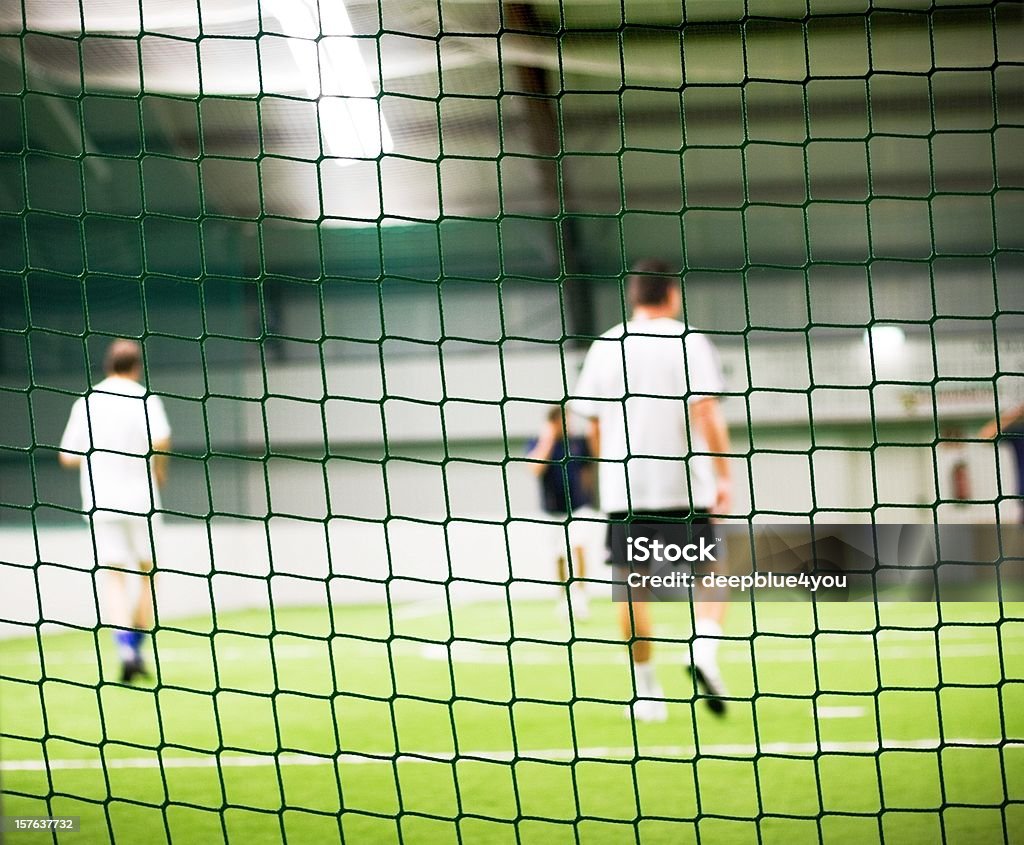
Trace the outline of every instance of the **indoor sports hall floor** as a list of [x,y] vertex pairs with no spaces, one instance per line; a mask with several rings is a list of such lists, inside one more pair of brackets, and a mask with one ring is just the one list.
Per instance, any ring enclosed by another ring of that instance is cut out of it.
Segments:
[[[0,713],[5,735],[0,764],[8,815],[80,815],[83,829],[60,840],[74,843],[129,842],[306,842],[557,843],[859,843],[869,841],[974,843],[1016,840],[1024,834],[1024,811],[1005,802],[1024,788],[1024,607],[991,603],[813,605],[778,602],[732,608],[721,653],[723,673],[734,697],[726,717],[718,719],[693,697],[682,664],[689,606],[659,607],[660,673],[671,704],[667,724],[635,724],[622,713],[632,693],[625,648],[614,640],[614,606],[594,601],[592,618],[571,628],[545,601],[444,606],[416,604],[295,608],[219,615],[212,636],[209,618],[174,622],[155,637],[161,688],[100,683],[116,676],[115,654],[91,631],[0,641]],[[18,843],[51,841],[48,834],[23,834]]]

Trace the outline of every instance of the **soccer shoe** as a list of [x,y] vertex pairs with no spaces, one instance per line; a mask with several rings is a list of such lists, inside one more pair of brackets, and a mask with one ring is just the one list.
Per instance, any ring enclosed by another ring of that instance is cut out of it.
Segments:
[[640,698],[625,708],[625,718],[631,718],[638,722],[655,723],[661,723],[667,721],[668,715],[667,705],[664,700],[652,698]]
[[131,683],[137,678],[150,678],[149,674],[144,662],[140,656],[122,663],[121,682],[127,684]]
[[696,682],[698,694],[702,696],[709,709],[716,715],[721,716],[725,714],[727,691],[716,665],[709,663],[700,664],[688,663],[684,666]]

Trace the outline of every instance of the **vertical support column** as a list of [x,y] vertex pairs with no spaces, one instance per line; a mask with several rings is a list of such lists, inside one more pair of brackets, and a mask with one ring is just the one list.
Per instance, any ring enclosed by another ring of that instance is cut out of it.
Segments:
[[[564,269],[562,295],[565,311],[566,332],[570,335],[594,336],[595,317],[592,290],[585,280],[575,277],[586,269],[580,257],[581,247],[577,222],[564,212],[571,189],[557,164],[562,148],[557,115],[553,97],[549,92],[549,71],[539,66],[519,65],[516,69],[524,93],[525,119],[533,151],[539,156],[537,168],[544,204],[556,222],[556,254],[561,255]],[[532,5],[525,3],[504,3],[504,18],[509,28],[525,33],[547,34]],[[571,345],[589,345],[586,339],[572,339]]]

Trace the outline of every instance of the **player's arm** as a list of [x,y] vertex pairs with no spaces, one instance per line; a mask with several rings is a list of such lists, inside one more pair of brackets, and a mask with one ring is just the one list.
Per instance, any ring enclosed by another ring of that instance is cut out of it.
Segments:
[[978,432],[978,437],[984,439],[992,439],[997,436],[1000,432],[1010,427],[1024,416],[1024,403],[1006,412],[1000,416],[992,420],[984,426]]
[[595,458],[600,455],[600,423],[599,418],[593,416],[589,421],[586,437],[589,451],[589,456]]
[[730,513],[732,503],[732,489],[731,470],[728,459],[730,451],[730,438],[720,403],[715,397],[705,397],[692,402],[689,409],[691,425],[704,439],[712,456],[713,466],[717,481],[717,494],[714,512],[720,514]]
[[153,442],[153,452],[151,463],[153,476],[158,487],[163,487],[167,479],[169,455],[167,454],[171,448],[171,439],[168,437]]
[[588,419],[588,426],[585,436],[587,452],[586,457],[590,459],[583,466],[583,475],[585,487],[592,501],[596,501],[598,497],[598,481],[597,477],[599,464],[597,463],[600,453],[600,423],[597,417]]
[[[609,345],[595,341],[588,352],[574,390],[574,397],[571,403],[571,410],[579,417],[587,420],[586,439],[590,457],[596,462],[600,457],[600,420],[599,416],[600,406],[596,400],[606,395],[602,382],[602,377],[608,368],[601,359],[601,355],[608,355]],[[620,351],[616,349],[614,363],[621,364]]]
[[68,469],[77,469],[82,465],[83,454],[88,448],[88,425],[84,400],[78,399],[73,406],[66,426],[61,439],[58,455],[58,462],[61,467]]
[[535,476],[540,477],[548,470],[549,464],[545,463],[550,459],[558,439],[561,435],[561,423],[557,421],[548,421],[545,425],[543,430],[535,445],[527,454],[527,458],[531,461],[530,470]]
[[150,463],[151,467],[152,477],[158,487],[163,487],[167,481],[169,454],[171,447],[171,428],[161,399],[155,395],[150,395],[146,400],[146,412],[152,452]]

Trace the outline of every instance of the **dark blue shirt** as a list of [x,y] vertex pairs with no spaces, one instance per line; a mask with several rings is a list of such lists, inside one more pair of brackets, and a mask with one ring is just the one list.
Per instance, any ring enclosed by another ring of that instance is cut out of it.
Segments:
[[1003,441],[1013,448],[1017,464],[1018,476],[1018,489],[1020,494],[1024,496],[1024,416],[1003,430]]
[[[545,512],[555,515],[565,515],[591,503],[591,496],[584,479],[587,461],[582,459],[591,457],[586,439],[582,437],[571,437],[567,440],[559,440],[555,445],[548,459],[549,463],[540,477],[541,487],[542,507]],[[527,445],[527,452],[531,451],[538,445],[535,438]],[[568,442],[568,453],[565,449]]]

